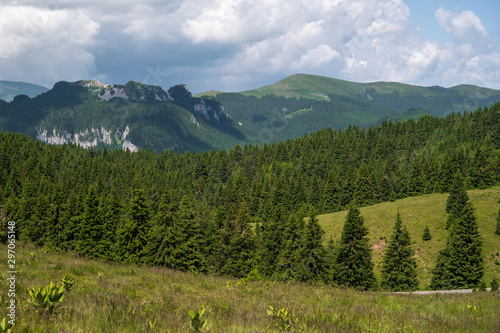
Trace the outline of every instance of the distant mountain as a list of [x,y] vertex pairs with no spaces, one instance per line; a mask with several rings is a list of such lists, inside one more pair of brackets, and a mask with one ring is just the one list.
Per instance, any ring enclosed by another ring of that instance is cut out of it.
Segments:
[[17,96],[9,103],[0,101],[0,130],[27,134],[45,142],[54,144],[75,143],[85,147],[103,147],[128,149],[135,151],[140,148],[153,150],[159,152],[166,149],[180,151],[203,151],[214,149],[229,148],[247,141],[234,122],[224,111],[218,101],[194,97],[185,85],[172,86],[167,92],[158,86],[151,86],[132,81],[124,85],[106,85],[94,80],[73,82],[57,82],[52,89],[33,98],[23,95]]
[[298,74],[288,77],[272,85],[237,93],[225,93],[213,91],[196,95],[215,99],[223,105],[225,111],[236,121],[242,124],[241,129],[255,142],[279,141],[299,137],[307,133],[326,127],[342,129],[352,125],[367,127],[382,123],[384,121],[399,121],[411,118],[416,119],[426,114],[442,117],[453,112],[472,111],[480,107],[489,106],[500,100],[500,91],[469,85],[461,85],[449,88],[436,86],[424,87],[392,82],[359,83],[312,75]]
[[28,83],[24,82],[2,81],[0,79],[0,99],[8,102],[12,101],[15,96],[24,94],[30,97],[34,97],[44,92],[48,91],[48,88],[41,86]]

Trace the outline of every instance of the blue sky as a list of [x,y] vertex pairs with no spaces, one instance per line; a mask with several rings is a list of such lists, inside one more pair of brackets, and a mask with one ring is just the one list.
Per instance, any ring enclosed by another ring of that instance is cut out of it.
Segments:
[[464,83],[500,89],[500,20],[496,17],[500,10],[499,1],[492,1],[367,0],[144,0],[139,2],[130,0],[4,0],[0,5],[0,79],[29,82],[50,87],[59,80],[73,81],[94,78],[104,83],[122,84],[131,80],[168,87],[180,83],[186,83],[194,93],[210,90],[239,91],[273,83],[293,73],[309,73],[360,82],[383,81],[396,81],[424,86],[439,85],[447,87]]

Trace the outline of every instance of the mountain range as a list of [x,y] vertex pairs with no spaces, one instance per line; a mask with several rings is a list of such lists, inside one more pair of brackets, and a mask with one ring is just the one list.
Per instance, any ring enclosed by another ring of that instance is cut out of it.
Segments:
[[[276,142],[296,138],[323,128],[343,129],[352,126],[368,127],[380,124],[385,121],[403,121],[429,115],[441,117],[451,113],[475,110],[480,107],[488,107],[500,100],[500,91],[469,85],[460,85],[448,88],[436,86],[424,87],[392,82],[357,83],[319,76],[303,74],[295,74],[271,85],[247,91],[233,92],[208,91],[194,96],[185,85],[176,85],[167,90],[162,88],[131,81],[124,85],[106,85],[94,80],[56,83],[52,89],[44,91],[43,87],[22,83],[6,83],[0,80],[0,97],[7,101],[0,101],[0,130],[27,134],[45,142],[54,144],[75,143],[85,147],[101,147],[129,149],[151,149],[157,152],[168,150],[197,152],[232,148],[236,145]],[[17,91],[21,95],[12,98]]]

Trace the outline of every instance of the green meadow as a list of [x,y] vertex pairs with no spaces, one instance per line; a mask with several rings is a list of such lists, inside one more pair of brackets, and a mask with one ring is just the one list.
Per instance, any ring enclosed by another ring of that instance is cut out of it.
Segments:
[[[428,194],[360,208],[361,213],[370,232],[369,237],[372,244],[375,273],[379,276],[384,251],[390,238],[398,210],[401,215],[402,221],[409,231],[417,261],[420,284],[420,289],[427,289],[431,278],[431,271],[434,266],[439,251],[445,248],[448,231],[444,229],[447,216],[445,208],[448,194]],[[494,276],[500,279],[500,236],[494,234],[499,206],[500,187],[495,187],[483,190],[472,190],[468,192],[471,201],[476,209],[475,213],[480,232],[483,238],[483,253],[485,257],[485,280],[488,284]],[[325,240],[331,237],[334,241],[340,238],[347,211],[318,215],[319,222],[326,233]],[[426,225],[430,228],[432,239],[428,241],[422,241],[422,235]]]

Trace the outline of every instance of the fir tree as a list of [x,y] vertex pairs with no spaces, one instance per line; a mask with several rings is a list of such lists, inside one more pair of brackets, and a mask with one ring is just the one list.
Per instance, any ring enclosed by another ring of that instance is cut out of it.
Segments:
[[464,182],[459,170],[457,172],[454,179],[450,189],[450,194],[447,200],[446,207],[446,212],[454,215],[452,216],[456,218],[460,217],[462,211],[469,198],[464,186]]
[[80,254],[88,256],[102,257],[102,254],[98,246],[103,236],[104,230],[101,217],[99,213],[99,198],[94,187],[90,187],[87,197],[85,201],[84,211],[81,222],[79,226],[79,232],[78,237],[77,250]]
[[328,271],[328,264],[325,249],[323,245],[323,240],[324,232],[319,224],[315,215],[312,213],[304,228],[304,235],[300,247],[297,252],[298,260],[298,266],[296,272],[296,278],[300,281],[313,281],[326,280],[327,278],[326,274]]
[[146,255],[145,248],[149,226],[149,207],[144,194],[144,190],[140,189],[136,189],[130,203],[127,215],[129,215],[125,223],[121,227],[118,232],[118,260],[122,261],[128,264],[140,264]]
[[448,289],[471,288],[476,286],[480,283],[484,273],[484,261],[482,251],[482,239],[479,233],[473,207],[471,203],[467,203],[462,212],[462,216],[456,220],[455,225],[449,238],[446,248],[439,253],[436,265],[432,272],[431,289]]
[[221,231],[221,248],[223,255],[223,263],[220,270],[221,274],[231,275],[238,277],[245,277],[254,265],[255,245],[254,239],[252,231],[248,226],[249,218],[249,212],[245,201],[243,200],[240,206],[236,219],[228,219],[223,227]]
[[337,284],[349,287],[360,288],[366,290],[376,287],[376,279],[373,271],[372,254],[367,236],[369,231],[364,225],[364,220],[357,208],[351,207],[348,212],[337,251],[337,255],[335,263],[336,276]]
[[374,186],[370,170],[367,165],[363,163],[360,167],[358,173],[357,178],[355,183],[354,196],[353,200],[355,204],[361,206],[373,204],[374,200]]
[[418,288],[418,282],[416,270],[416,261],[413,257],[414,251],[411,246],[411,242],[409,234],[406,228],[402,224],[399,212],[398,212],[393,233],[391,237],[383,259],[381,285],[384,288],[394,291],[401,291],[414,290]]
[[422,240],[425,241],[431,240],[432,238],[429,227],[427,225],[424,229],[424,231],[422,236]]

